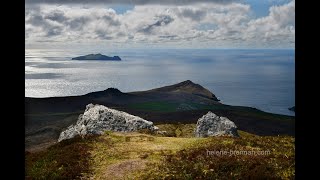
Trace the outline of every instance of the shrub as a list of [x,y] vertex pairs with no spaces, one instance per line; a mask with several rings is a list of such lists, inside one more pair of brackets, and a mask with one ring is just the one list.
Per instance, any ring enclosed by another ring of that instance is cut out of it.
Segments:
[[[140,174],[139,179],[295,179],[294,140],[290,137],[268,137],[248,136],[240,138],[222,137],[213,137],[207,142],[188,149],[182,150],[173,155],[167,155],[161,163],[150,167],[149,171]],[[208,154],[207,151],[223,151],[221,150],[229,152],[235,150],[250,151],[254,150],[258,151],[269,151],[271,154],[259,155],[226,155]]]
[[90,145],[91,142],[96,140],[98,136],[91,136],[84,138],[82,138],[79,136],[72,139],[65,140],[52,146],[47,149],[43,151],[37,152],[32,153],[28,152],[25,155],[25,173],[26,179],[80,179],[83,173],[90,173],[89,165],[90,161],[90,156],[89,151],[92,147]]

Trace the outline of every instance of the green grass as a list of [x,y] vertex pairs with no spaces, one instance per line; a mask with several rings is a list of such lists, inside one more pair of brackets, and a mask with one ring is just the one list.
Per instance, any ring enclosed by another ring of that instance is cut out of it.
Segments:
[[[190,147],[196,144],[206,140],[207,139],[189,138],[159,137],[147,134],[135,133],[112,133],[108,132],[99,138],[101,140],[94,143],[93,146],[94,147],[91,152],[92,161],[92,173],[93,171],[92,179],[110,179],[115,178],[110,175],[106,178],[106,173],[108,172],[108,168],[117,164],[124,166],[128,161],[133,160],[140,162],[145,162],[156,163],[160,161],[165,155],[174,153],[182,149]],[[111,141],[113,145],[111,146],[106,146],[103,140]],[[131,176],[130,174],[134,173],[136,169],[131,169],[131,171],[127,172],[127,176]],[[123,170],[120,168],[115,171],[120,172]]]
[[[243,131],[239,131],[240,138],[222,137],[200,138],[194,138],[193,135],[195,124],[163,124],[158,126],[161,130],[165,130],[171,133],[175,137],[160,137],[155,135],[139,133],[119,133],[107,131],[101,136],[93,136],[83,139],[79,137],[70,140],[66,140],[52,146],[45,151],[30,153],[26,153],[26,179],[78,179],[82,178],[103,179],[219,179],[254,179],[258,178],[285,179],[295,179],[295,165],[294,138],[286,136],[270,136],[266,137],[258,136]],[[206,150],[226,150],[269,151],[270,154],[262,156],[250,156],[246,155],[228,156],[208,155]],[[131,162],[139,164],[133,167]]]
[[194,132],[196,125],[197,124],[183,124],[180,123],[176,124],[159,124],[155,126],[159,127],[160,131],[167,131],[166,136],[171,137],[194,137]]
[[[148,169],[137,174],[137,179],[295,179],[295,163],[294,138],[290,137],[261,137],[243,133],[245,136],[240,138],[220,137],[207,138],[209,140],[203,143],[199,143],[189,148],[181,150],[174,154],[167,154],[160,164],[149,164]],[[222,155],[214,154],[208,155],[208,151],[224,151],[229,152],[234,150],[251,152],[254,151],[265,151],[270,152],[270,154],[260,155]]]
[[97,136],[92,136],[82,139],[81,137],[77,137],[72,139],[63,141],[54,145],[43,151],[37,152],[32,153],[26,152],[25,157],[25,173],[26,179],[79,179],[85,173],[90,173],[90,150],[92,150],[90,143],[96,140]]

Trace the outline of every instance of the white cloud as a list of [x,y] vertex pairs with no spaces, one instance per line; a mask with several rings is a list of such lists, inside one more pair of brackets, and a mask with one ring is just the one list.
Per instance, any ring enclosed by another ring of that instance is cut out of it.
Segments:
[[155,4],[174,5],[181,5],[199,3],[221,3],[219,4],[229,3],[237,0],[188,0],[26,0],[25,2],[28,4],[82,4],[86,3],[95,4],[125,4],[140,5]]
[[185,44],[187,47],[190,43],[194,47],[245,47],[294,47],[295,24],[294,20],[295,12],[295,2],[291,1],[290,3],[279,6],[272,6],[268,16],[256,19],[251,16],[251,12],[250,5],[238,3],[220,4],[207,4],[199,3],[191,5],[178,6],[166,5],[139,5],[123,14],[117,14],[115,10],[107,7],[97,6],[65,5],[58,6],[52,5],[26,6],[26,44],[35,44],[39,41],[43,42],[46,41],[50,42],[54,41],[63,42],[94,43],[123,44],[128,46],[138,44],[145,46],[152,44],[159,46],[178,45]]
[[269,15],[261,18],[252,20],[248,22],[248,26],[245,32],[246,36],[245,37],[249,39],[253,39],[256,38],[262,40],[262,42],[272,44],[276,43],[277,44],[285,44],[294,45],[295,37],[295,1],[293,0],[287,4],[280,6],[272,6],[269,10]]

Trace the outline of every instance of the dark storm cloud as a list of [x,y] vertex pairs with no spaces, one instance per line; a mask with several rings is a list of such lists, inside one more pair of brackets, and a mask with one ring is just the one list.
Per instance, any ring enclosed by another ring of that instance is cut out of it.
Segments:
[[101,3],[114,4],[127,4],[136,5],[155,4],[174,5],[180,5],[198,3],[204,2],[207,3],[227,3],[239,1],[240,0],[25,0],[26,3],[33,4],[41,3],[50,4],[75,4],[79,3],[84,4],[82,3],[89,4]]
[[162,15],[164,16],[159,16],[159,18],[155,23],[151,24],[144,28],[139,31],[140,32],[147,33],[145,34],[150,34],[154,28],[167,25],[173,21],[175,20],[170,16],[166,15]]

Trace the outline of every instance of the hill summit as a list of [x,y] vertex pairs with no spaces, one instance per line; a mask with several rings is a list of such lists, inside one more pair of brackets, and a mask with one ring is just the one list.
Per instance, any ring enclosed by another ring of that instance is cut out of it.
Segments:
[[200,85],[195,83],[190,80],[186,80],[177,84],[172,85],[154,89],[148,91],[153,92],[182,92],[191,94],[199,96],[210,99],[216,101],[220,101],[216,96],[207,89]]

